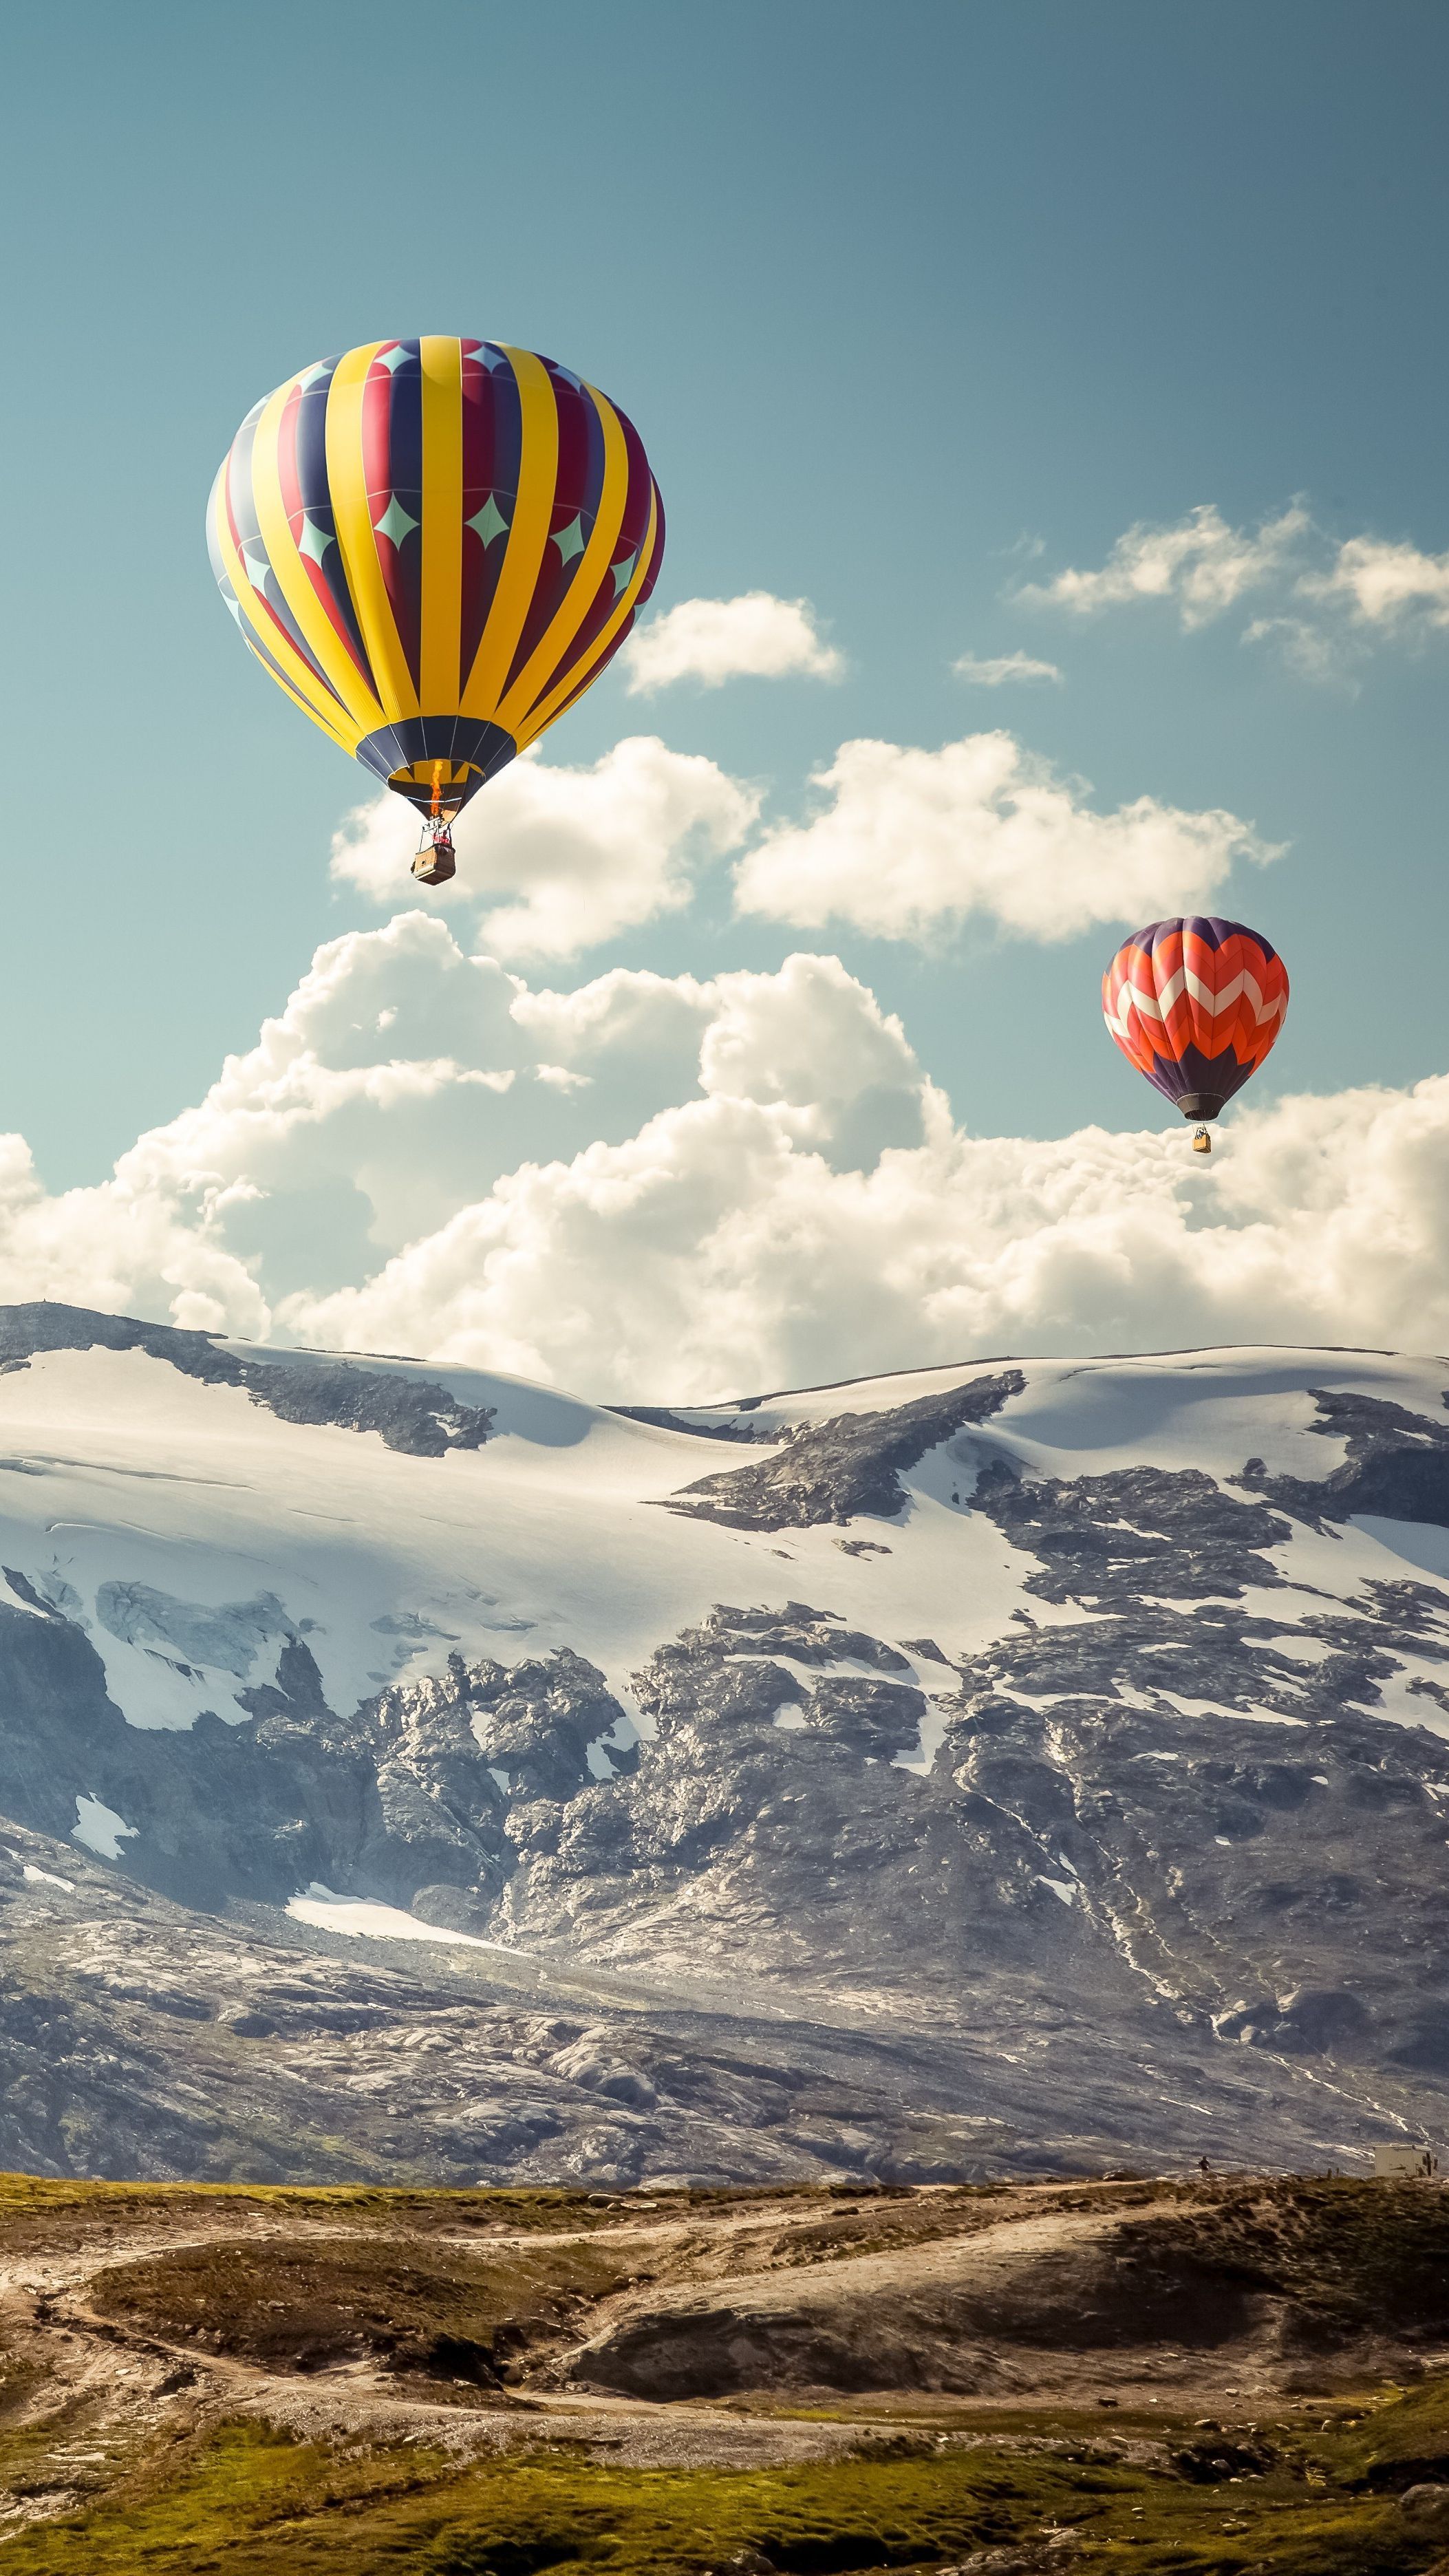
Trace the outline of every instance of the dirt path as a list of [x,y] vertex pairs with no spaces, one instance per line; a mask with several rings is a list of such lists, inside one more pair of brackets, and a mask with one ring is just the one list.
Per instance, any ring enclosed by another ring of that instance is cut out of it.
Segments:
[[[981,2195],[923,2191],[898,2200],[753,2202],[743,2207],[611,2211],[592,2226],[550,2230],[492,2222],[464,2229],[221,2205],[204,2217],[81,2220],[82,2242],[64,2243],[77,2213],[57,2210],[50,2241],[0,2256],[0,2316],[8,2344],[27,2353],[61,2417],[106,2416],[116,2433],[142,2434],[168,2420],[254,2413],[301,2439],[340,2434],[480,2453],[560,2440],[639,2465],[752,2464],[843,2455],[868,2432],[971,2441],[973,2420],[1003,2407],[1099,2406],[1149,2422],[1208,2410],[1225,2423],[1283,2407],[1265,2356],[1249,2342],[1191,2349],[1149,2332],[1085,2350],[982,2331],[968,2321],[978,2307],[1007,2312],[1024,2287],[1069,2301],[1084,2267],[1096,2263],[1110,2289],[1113,2235],[1123,2218],[1152,2222],[1180,2208],[1176,2194],[1073,2183]],[[585,2301],[577,2322],[547,2326],[506,2392],[415,2393],[371,2358],[291,2371],[104,2313],[108,2272],[234,2245],[406,2250],[420,2266],[464,2254],[472,2265],[584,2248],[618,2257],[634,2276]],[[909,2341],[913,2317],[944,2316],[982,2352],[981,2385],[892,2385],[891,2379],[829,2380],[812,2398],[837,2420],[808,2420],[810,2335],[864,2336],[894,2310]],[[668,2361],[653,2389],[614,2382],[599,2360],[631,2338],[667,2345],[697,2319],[714,2333],[779,2331],[797,2338],[798,2363],[772,2396],[768,2376],[734,2394],[672,2395]]]
[[[354,2362],[303,2376],[197,2346],[102,2312],[90,2302],[106,2273],[230,2243],[376,2247],[383,2231],[372,2226],[222,2209],[204,2224],[121,2226],[76,2249],[36,2248],[0,2257],[0,2315],[8,2338],[44,2369],[52,2409],[62,2418],[103,2408],[115,2437],[144,2432],[174,2413],[191,2419],[254,2414],[301,2439],[364,2434],[376,2442],[418,2442],[464,2455],[566,2440],[628,2464],[752,2466],[845,2455],[860,2439],[856,2427],[614,2396],[528,2390],[451,2402],[409,2394],[370,2363]],[[651,2267],[722,2248],[762,2229],[777,2244],[783,2231],[820,2224],[819,2207],[769,2209],[621,2217],[619,2224],[561,2231],[517,2229],[397,2231],[385,2239],[391,2249],[404,2240],[422,2256],[464,2252],[473,2260],[604,2244]],[[591,2319],[624,2312],[640,2292],[629,2287],[589,2306]],[[77,2491],[60,2485],[24,2518],[73,2509]]]

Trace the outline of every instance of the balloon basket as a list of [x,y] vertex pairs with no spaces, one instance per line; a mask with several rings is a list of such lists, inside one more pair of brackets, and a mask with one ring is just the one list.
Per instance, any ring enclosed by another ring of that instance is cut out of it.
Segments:
[[456,859],[453,841],[447,826],[430,831],[412,861],[412,875],[418,883],[432,887],[453,879],[456,874]]

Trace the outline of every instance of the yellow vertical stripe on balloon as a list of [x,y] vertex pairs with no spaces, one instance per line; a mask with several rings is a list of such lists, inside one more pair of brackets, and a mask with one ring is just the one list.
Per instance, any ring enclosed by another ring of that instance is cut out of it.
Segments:
[[615,638],[632,611],[653,559],[658,532],[658,499],[656,491],[651,494],[650,518],[633,574],[608,621],[583,658],[545,698],[523,719],[517,729],[510,727],[520,750],[539,737],[567,700],[580,691],[595,677]]
[[452,715],[457,711],[461,689],[462,501],[463,487],[462,348],[456,337],[428,336],[421,338],[422,549],[419,699],[424,715]]
[[326,464],[335,524],[354,605],[385,723],[419,715],[419,704],[386,591],[367,492],[362,437],[363,390],[369,369],[379,350],[391,343],[377,342],[352,350],[339,361],[329,389],[326,418]]
[[557,410],[551,381],[541,360],[532,353],[500,343],[512,366],[519,391],[521,418],[519,487],[499,580],[471,671],[464,682],[461,713],[493,721],[531,606],[548,537],[557,484],[558,440]]
[[281,422],[296,378],[279,388],[266,404],[254,434],[251,465],[252,494],[263,543],[283,598],[310,652],[356,722],[359,739],[386,721],[376,699],[335,630],[315,592],[290,527],[281,487],[278,451]]
[[283,684],[315,722],[349,754],[355,750],[358,734],[348,730],[345,712],[323,689],[284,631],[279,628],[255,593],[242,556],[233,539],[227,509],[226,483],[231,461],[216,483],[213,510],[218,546],[242,616],[278,668]]
[[604,439],[604,471],[596,522],[566,597],[498,711],[497,722],[514,733],[563,660],[596,599],[616,543],[627,498],[629,471],[625,437],[611,403],[591,385],[584,389],[597,408]]

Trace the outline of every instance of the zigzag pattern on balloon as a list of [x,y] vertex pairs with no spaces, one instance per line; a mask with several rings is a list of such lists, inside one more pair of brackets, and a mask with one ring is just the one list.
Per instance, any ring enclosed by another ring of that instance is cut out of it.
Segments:
[[1230,1099],[1266,1058],[1282,1026],[1290,989],[1283,963],[1270,943],[1244,925],[1215,917],[1196,916],[1161,920],[1131,935],[1117,951],[1103,978],[1102,997],[1106,1027],[1122,1053],[1171,1102]]

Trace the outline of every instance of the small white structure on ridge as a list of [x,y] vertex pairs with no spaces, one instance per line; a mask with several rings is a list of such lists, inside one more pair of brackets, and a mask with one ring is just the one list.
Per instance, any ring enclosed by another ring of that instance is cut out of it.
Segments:
[[1429,2147],[1406,2141],[1374,2145],[1374,2178],[1391,2179],[1419,2178],[1434,2181],[1439,2177],[1439,2157]]

